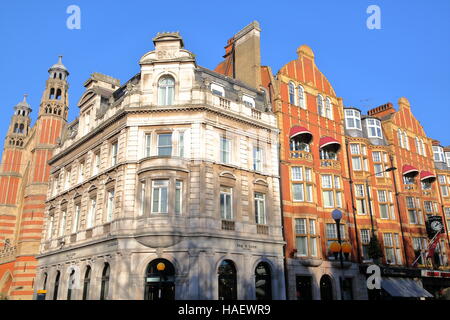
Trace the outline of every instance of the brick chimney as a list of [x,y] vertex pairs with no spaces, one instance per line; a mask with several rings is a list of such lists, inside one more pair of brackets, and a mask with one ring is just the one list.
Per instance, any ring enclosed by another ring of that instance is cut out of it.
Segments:
[[385,104],[372,109],[368,111],[368,115],[371,116],[382,117],[396,112],[394,107],[392,103],[389,102]]
[[228,40],[224,55],[225,61],[218,65],[215,71],[234,78],[241,81],[254,88],[259,89],[262,83],[261,78],[261,67],[260,44],[260,34],[261,30],[258,22],[254,21],[245,27]]

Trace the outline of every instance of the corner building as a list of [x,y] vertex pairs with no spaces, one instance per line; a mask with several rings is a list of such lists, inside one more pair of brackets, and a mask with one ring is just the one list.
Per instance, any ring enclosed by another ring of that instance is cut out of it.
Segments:
[[[85,83],[86,90],[78,104],[80,116],[64,130],[62,141],[51,161],[51,186],[47,193],[45,235],[41,243],[36,290],[46,290],[46,299],[134,299],[138,300],[179,299],[284,299],[283,240],[279,193],[278,158],[278,132],[276,120],[266,93],[253,83],[244,82],[198,66],[193,54],[184,48],[183,40],[178,33],[162,33],[153,38],[155,50],[146,53],[140,60],[140,72],[122,86],[117,79],[95,73]],[[259,27],[253,23],[240,32],[257,45],[255,59],[259,60]],[[258,67],[251,72],[261,74]]]
[[5,140],[0,169],[0,298],[12,300],[28,300],[32,298],[35,287],[35,281],[37,262],[35,257],[39,252],[39,248],[44,220],[44,210],[50,172],[50,167],[47,162],[53,156],[53,151],[59,140],[68,115],[68,86],[67,79],[69,74],[60,57],[58,62],[48,70],[49,75],[38,112],[38,117],[36,122],[32,127],[30,115],[32,110],[25,98],[14,107],[14,111]]

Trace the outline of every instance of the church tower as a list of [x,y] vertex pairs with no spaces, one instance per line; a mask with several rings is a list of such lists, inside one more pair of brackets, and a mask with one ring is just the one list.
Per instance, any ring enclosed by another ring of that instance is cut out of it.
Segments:
[[68,85],[67,80],[69,73],[60,56],[58,62],[48,70],[48,77],[39,108],[37,121],[31,129],[30,125],[31,121],[29,116],[32,110],[25,98],[16,106],[5,142],[0,177],[0,295],[16,300],[32,298],[37,261],[35,257],[39,252],[39,248],[44,217],[45,202],[49,185],[50,167],[47,162],[53,155],[54,149],[57,145],[68,116]]

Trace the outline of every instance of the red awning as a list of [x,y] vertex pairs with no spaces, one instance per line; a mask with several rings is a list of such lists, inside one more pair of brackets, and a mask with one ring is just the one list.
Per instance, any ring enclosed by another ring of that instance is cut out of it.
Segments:
[[308,143],[312,140],[312,136],[313,137],[311,132],[305,128],[300,126],[295,126],[291,128],[290,133],[290,137],[291,139],[298,136],[304,136]]
[[420,176],[421,181],[424,181],[429,180],[429,182],[434,182],[436,180],[436,176],[432,173],[428,171],[421,171]]
[[335,139],[334,138],[325,136],[320,139],[320,143],[319,144],[320,148],[334,147],[337,151],[340,148],[341,144]]
[[417,176],[417,175],[419,172],[420,171],[416,168],[410,165],[404,165],[403,168],[403,175]]

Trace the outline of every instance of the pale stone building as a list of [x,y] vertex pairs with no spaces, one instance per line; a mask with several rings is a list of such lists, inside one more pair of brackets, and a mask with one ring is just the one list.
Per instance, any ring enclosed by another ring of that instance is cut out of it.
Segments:
[[[35,290],[45,290],[47,299],[285,299],[285,283],[283,267],[283,242],[280,196],[277,123],[266,92],[261,86],[259,55],[259,26],[253,23],[241,31],[243,47],[250,40],[253,48],[235,56],[236,61],[257,61],[250,66],[241,63],[243,78],[231,78],[198,66],[194,55],[185,48],[179,33],[162,33],[153,38],[155,50],[146,53],[140,60],[140,72],[123,85],[116,79],[95,72],[85,83],[86,90],[79,102],[79,117],[65,128],[62,139],[51,160],[51,185],[48,191],[45,214],[45,233],[42,237]],[[156,266],[163,262],[165,271],[158,271]]]

